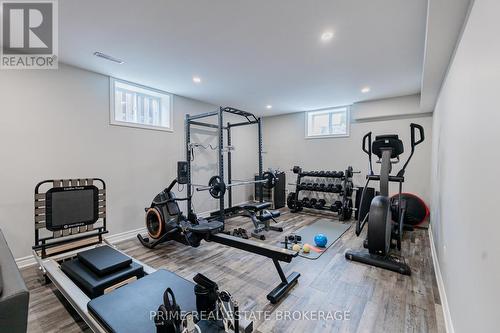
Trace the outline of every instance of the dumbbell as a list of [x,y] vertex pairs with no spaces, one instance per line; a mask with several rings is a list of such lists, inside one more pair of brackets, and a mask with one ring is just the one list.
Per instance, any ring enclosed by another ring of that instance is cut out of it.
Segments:
[[339,212],[342,208],[342,202],[340,201],[336,201],[331,205],[330,209],[334,212]]
[[316,209],[324,209],[322,208],[326,205],[326,201],[323,199],[319,199],[315,206]]
[[313,183],[308,183],[307,186],[307,190],[313,190]]
[[319,183],[314,183],[313,186],[313,190],[315,190],[319,189]]
[[302,202],[302,206],[305,207],[309,207],[309,199],[308,197],[304,197],[301,202]]
[[311,199],[310,199],[309,203],[310,207],[314,207],[313,208],[316,206],[317,200],[318,199],[313,198]]
[[301,237],[300,235],[296,235],[292,234],[288,236],[285,236],[285,238],[284,242],[281,242],[281,244],[284,244],[285,249],[288,249],[288,244],[296,244],[300,242],[301,242]]
[[326,191],[331,192],[335,191],[334,190],[334,185],[333,183],[329,183],[326,189]]
[[344,176],[344,172],[342,171],[338,171],[337,173],[337,177],[340,178],[342,178]]
[[298,166],[294,166],[292,170],[294,174],[297,174],[301,172],[302,171],[300,167]]
[[320,170],[322,171],[319,171],[318,175],[320,176],[324,176],[325,175],[325,171],[324,170]]
[[319,183],[319,188],[321,191],[325,191],[326,185],[325,183],[321,183],[320,185]]

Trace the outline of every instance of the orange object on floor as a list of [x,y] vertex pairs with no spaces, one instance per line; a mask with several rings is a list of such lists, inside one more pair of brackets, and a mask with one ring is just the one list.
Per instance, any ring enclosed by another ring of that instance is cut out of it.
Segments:
[[303,244],[305,245],[303,246],[308,245],[310,249],[311,250],[317,253],[321,253],[325,251],[326,249],[323,250],[319,248],[306,243],[307,244]]

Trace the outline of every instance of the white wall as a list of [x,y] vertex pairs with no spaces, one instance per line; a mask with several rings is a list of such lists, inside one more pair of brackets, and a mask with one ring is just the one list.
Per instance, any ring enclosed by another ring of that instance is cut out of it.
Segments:
[[495,208],[498,204],[500,183],[498,176],[500,136],[499,132],[500,114],[499,84],[500,80],[500,46],[498,34],[500,30],[500,2],[496,0],[476,0],[474,4],[458,48],[438,100],[434,115],[435,133],[433,147],[432,180],[433,188],[431,219],[433,235],[453,325],[456,332],[497,332],[500,321],[498,314],[498,303],[500,299],[500,244],[499,239],[500,227]]
[[[299,165],[305,170],[345,170],[348,165],[352,165],[354,169],[362,172],[354,177],[356,185],[363,186],[368,169],[368,159],[366,154],[361,151],[362,136],[372,130],[373,136],[383,134],[398,134],[405,144],[405,152],[400,160],[405,161],[410,151],[410,133],[409,126],[411,122],[421,124],[425,129],[426,141],[418,146],[413,158],[407,169],[404,190],[418,194],[428,203],[430,196],[429,186],[432,131],[432,118],[427,115],[423,115],[415,117],[387,118],[381,121],[373,121],[355,122],[351,124],[350,136],[346,138],[331,138],[305,139],[305,113],[294,113],[264,119],[264,140],[267,152],[265,156],[265,165],[275,168],[280,168],[287,171],[287,183],[295,182],[296,178],[294,174],[289,171],[294,165]],[[362,103],[365,110],[371,109],[375,112],[385,110],[383,101],[387,102],[387,108],[391,108],[396,102],[400,107],[400,112],[404,115],[409,110],[418,109],[418,98],[406,98],[403,103],[401,99],[394,101],[390,100],[376,101],[371,106],[369,102]],[[404,164],[400,163],[395,166],[395,171],[399,170]],[[379,166],[374,163],[374,169],[378,172]],[[397,191],[397,187],[391,187],[391,191]],[[288,190],[293,190],[293,186],[288,186]]]
[[[108,222],[110,233],[114,234],[143,227],[144,207],[148,206],[155,194],[162,190],[176,175],[176,161],[185,159],[184,140],[184,117],[187,112],[192,114],[216,110],[214,106],[181,97],[174,96],[174,133],[109,125],[109,77],[72,67],[61,65],[59,70],[17,71],[3,71],[0,75],[0,98],[2,102],[0,128],[0,154],[2,162],[0,169],[0,227],[5,234],[15,257],[28,256],[33,242],[33,191],[36,184],[43,179],[66,178],[101,177],[107,182]],[[215,152],[203,152],[197,155],[196,165],[205,167],[206,174],[198,175],[196,167],[193,173],[196,180],[204,184],[208,182],[209,177],[217,172]],[[217,202],[205,193],[195,193],[195,206],[198,212],[206,211],[217,207]],[[239,189],[235,194],[235,202],[247,201],[251,188]],[[257,168],[240,168],[239,177],[251,177]],[[245,131],[238,134],[240,149],[245,150]],[[201,134],[194,129],[193,138]],[[254,162],[246,161],[249,166]]]
[[402,116],[415,116],[421,113],[419,103],[420,95],[416,94],[415,95],[411,95],[385,99],[363,102],[355,103],[351,108],[351,118],[354,120],[382,119],[382,118]]

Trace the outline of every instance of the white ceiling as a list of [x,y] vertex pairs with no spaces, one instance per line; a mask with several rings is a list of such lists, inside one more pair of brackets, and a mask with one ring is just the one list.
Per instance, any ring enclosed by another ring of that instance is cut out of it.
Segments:
[[[420,92],[424,47],[427,0],[252,0],[168,0],[64,0],[59,2],[59,40],[60,60],[65,63],[218,105],[227,105],[266,115],[315,109],[348,104],[359,101],[412,94]],[[96,50],[124,60],[125,64],[120,65],[92,56]],[[333,30],[336,36],[328,43],[321,42],[320,36],[326,30]],[[201,76],[202,84],[193,84],[193,75]],[[366,86],[372,87],[370,93],[362,94],[360,89]],[[267,103],[273,105],[272,110],[266,110]]]

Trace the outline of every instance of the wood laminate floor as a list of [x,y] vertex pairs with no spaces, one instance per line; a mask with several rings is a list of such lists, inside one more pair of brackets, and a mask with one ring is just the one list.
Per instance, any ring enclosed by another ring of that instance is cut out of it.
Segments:
[[[149,250],[141,246],[137,238],[117,244],[120,249],[151,266],[170,270],[189,280],[199,271],[216,281],[221,288],[229,290],[239,302],[242,310],[253,312],[255,332],[445,332],[442,308],[434,273],[427,230],[420,229],[407,234],[403,252],[412,270],[411,277],[348,261],[343,256],[347,249],[361,249],[363,236],[357,238],[352,227],[325,253],[318,260],[310,260],[298,257],[289,264],[282,264],[286,275],[293,271],[300,272],[299,282],[282,302],[274,306],[267,301],[266,296],[280,281],[271,259],[214,243],[203,243],[199,248],[190,248],[177,243],[165,244],[154,250]],[[34,266],[21,270],[30,291],[29,332],[75,332],[90,331],[86,325],[52,284],[46,285]],[[286,235],[321,218],[333,217],[329,214],[309,213],[294,214],[285,212],[278,220],[285,229],[283,233],[269,232],[265,243],[277,244]],[[251,231],[251,221],[243,216],[227,220],[227,230],[241,226]],[[320,317],[320,310],[326,317],[319,320],[306,320],[312,316]],[[288,315],[297,319],[278,320]],[[350,320],[340,320],[340,313]],[[268,318],[264,318],[264,310]]]

